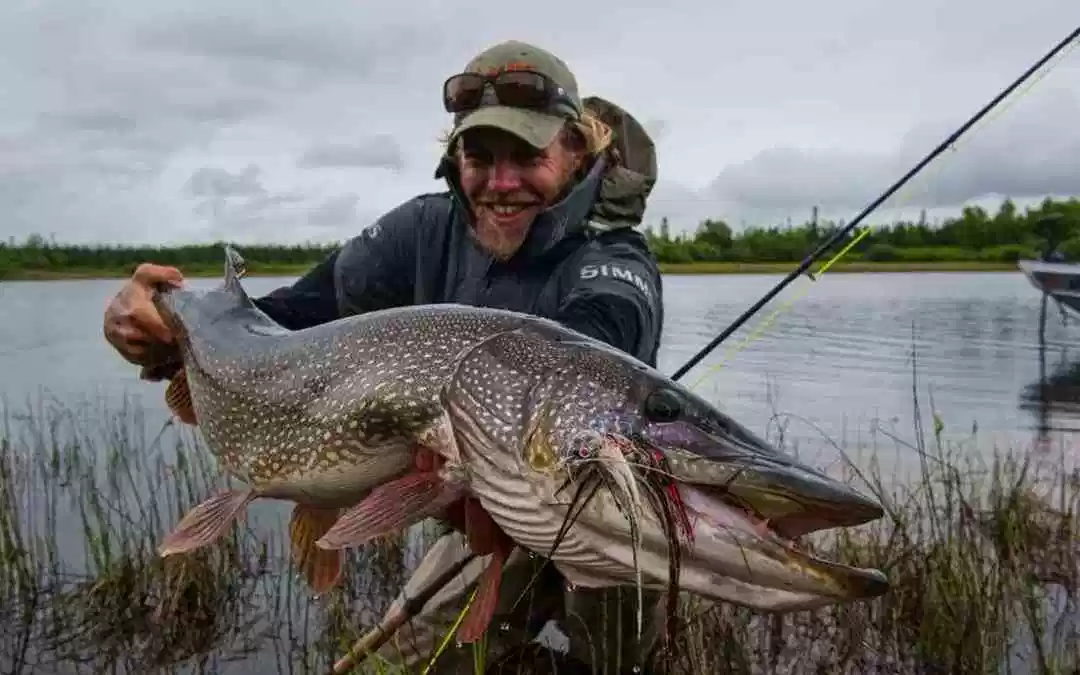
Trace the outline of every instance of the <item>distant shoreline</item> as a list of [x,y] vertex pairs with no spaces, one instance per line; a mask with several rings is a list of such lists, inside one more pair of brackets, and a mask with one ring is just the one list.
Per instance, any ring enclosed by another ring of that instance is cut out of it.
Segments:
[[[1016,264],[1007,262],[965,261],[903,262],[841,261],[836,263],[827,270],[826,274],[942,272],[1018,272]],[[757,274],[787,274],[798,266],[798,262],[699,262],[695,263],[660,263],[662,274],[673,275],[734,275]],[[97,269],[73,268],[66,270],[11,270],[0,281],[43,281],[117,279],[129,277],[132,271],[124,269]],[[250,261],[248,275],[254,277],[277,276],[293,277],[301,275],[313,267],[315,263],[295,265],[263,265]],[[222,265],[204,266],[182,266],[185,276],[192,278],[208,278],[221,277]],[[810,269],[817,270],[817,264]]]

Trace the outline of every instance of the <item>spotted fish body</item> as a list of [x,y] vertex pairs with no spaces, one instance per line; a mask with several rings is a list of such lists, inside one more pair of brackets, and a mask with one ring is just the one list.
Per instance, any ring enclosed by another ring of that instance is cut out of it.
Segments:
[[[227,471],[250,486],[213,496],[189,512],[161,547],[165,554],[193,549],[215,540],[252,498],[267,497],[296,501],[290,526],[294,558],[315,589],[328,588],[340,575],[342,550],[433,516],[462,524],[473,552],[492,555],[457,639],[467,643],[480,637],[498,598],[501,567],[515,544],[551,558],[568,579],[585,586],[632,585],[666,587],[672,603],[680,591],[763,609],[794,609],[880,594],[888,587],[880,573],[820,561],[793,548],[792,540],[810,531],[861,524],[883,515],[879,504],[775,449],[704,400],[635,358],[547,319],[496,309],[445,304],[394,309],[353,316],[300,331],[287,331],[263,314],[243,292],[231,254],[223,287],[199,293],[181,289],[162,290],[155,302],[178,336],[184,373],[169,386],[185,387],[193,418]],[[580,512],[573,507],[574,491],[589,486],[600,487]]]
[[[537,319],[509,312],[452,305],[408,307],[349,317],[296,332],[283,328],[258,309],[242,287],[237,269],[238,255],[230,249],[222,286],[202,291],[163,287],[154,302],[176,336],[182,365],[166,395],[171,407],[181,419],[197,425],[206,443],[226,472],[247,486],[222,492],[194,507],[167,537],[160,548],[162,556],[187,552],[216,541],[254,498],[275,498],[296,502],[290,527],[294,559],[317,591],[326,590],[340,578],[343,545],[320,547],[315,544],[340,531],[351,532],[342,516],[379,486],[416,473],[420,454],[453,458],[453,446],[440,402],[440,392],[461,353],[485,338]],[[450,491],[432,470],[410,483],[415,503],[423,505],[365,531],[387,533],[428,516],[436,516],[463,495]]]
[[207,444],[235,477],[258,488],[263,496],[300,500],[322,506],[345,506],[353,503],[377,484],[408,469],[417,446],[424,443],[442,414],[437,397],[458,353],[484,335],[514,326],[514,318],[478,314],[467,309],[436,306],[395,310],[348,318],[297,332],[281,330],[252,310],[229,317],[237,323],[224,332],[212,321],[203,329],[195,325],[185,346],[184,363],[195,414]]

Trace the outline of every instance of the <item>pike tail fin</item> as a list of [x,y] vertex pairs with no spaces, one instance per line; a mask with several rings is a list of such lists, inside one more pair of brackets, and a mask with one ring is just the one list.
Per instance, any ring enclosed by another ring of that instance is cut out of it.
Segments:
[[297,568],[303,575],[311,589],[318,594],[327,592],[338,582],[342,575],[344,552],[339,550],[327,551],[316,546],[316,542],[333,526],[341,510],[337,508],[320,508],[298,503],[293,509],[290,524],[290,535],[293,561]]
[[202,502],[190,510],[181,521],[165,539],[159,549],[159,554],[163,557],[176,554],[189,552],[212,543],[221,537],[238,516],[255,497],[251,489],[224,491]]

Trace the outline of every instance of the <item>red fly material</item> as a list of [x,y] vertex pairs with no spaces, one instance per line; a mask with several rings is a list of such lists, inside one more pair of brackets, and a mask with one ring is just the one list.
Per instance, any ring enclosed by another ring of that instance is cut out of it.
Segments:
[[[694,529],[686,506],[681,494],[675,481],[667,477],[665,488],[669,498],[674,506],[675,514],[680,530],[688,542],[694,542]],[[666,470],[666,462],[662,452],[653,449],[652,454],[656,466],[665,469],[664,474],[668,473]]]

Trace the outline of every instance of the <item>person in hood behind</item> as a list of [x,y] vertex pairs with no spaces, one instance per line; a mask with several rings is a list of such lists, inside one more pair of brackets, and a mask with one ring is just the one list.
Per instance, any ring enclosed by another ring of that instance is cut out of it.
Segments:
[[[350,315],[409,305],[451,302],[521,311],[553,319],[655,366],[663,324],[662,287],[657,261],[638,230],[657,173],[654,146],[643,128],[627,112],[600,98],[581,99],[575,77],[562,60],[535,46],[510,40],[485,50],[444,83],[443,102],[454,121],[436,175],[449,185],[445,192],[419,195],[392,209],[295,282],[254,301],[268,316],[289,329],[302,329]],[[552,566],[518,549],[505,567],[498,606],[488,636],[488,663],[535,637],[549,619],[555,619],[569,639],[570,654],[592,672],[632,672],[656,642],[658,595],[647,593],[645,644],[637,644],[635,589],[569,589]],[[153,368],[172,347],[172,337],[149,301],[156,283],[183,284],[181,270],[147,263],[140,266],[107,307],[104,324],[105,337],[126,360],[144,367],[143,378],[155,379]],[[483,557],[470,564],[382,649],[380,656],[394,663],[421,670],[453,627],[487,562]],[[464,536],[455,530],[442,536],[427,554],[395,604],[423,589],[431,578],[467,554]],[[437,660],[430,673],[471,672],[472,648],[456,647],[452,644]]]

